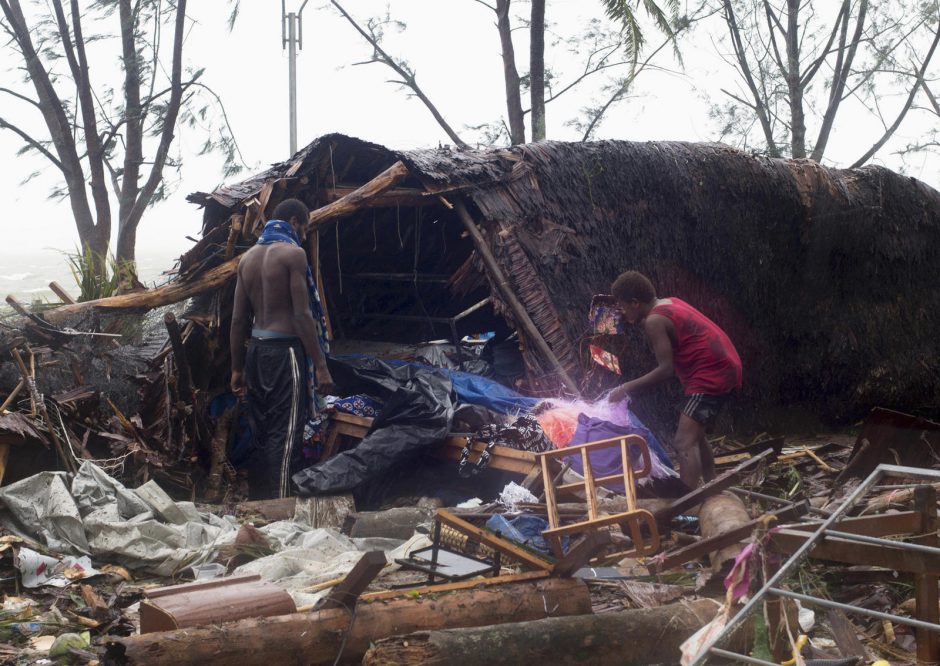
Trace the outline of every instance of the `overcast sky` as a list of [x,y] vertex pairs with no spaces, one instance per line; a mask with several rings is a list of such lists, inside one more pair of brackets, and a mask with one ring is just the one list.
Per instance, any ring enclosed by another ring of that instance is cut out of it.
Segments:
[[[333,8],[313,0],[304,11],[304,44],[298,60],[299,115],[298,142],[300,146],[327,132],[340,132],[396,148],[428,147],[449,141],[420,102],[388,82],[393,73],[380,64],[352,65],[369,58],[370,48]],[[280,3],[275,0],[241,0],[241,12],[231,34],[225,25],[227,16],[219,0],[191,0],[188,11],[194,22],[187,37],[186,58],[190,65],[207,68],[203,80],[221,95],[243,155],[254,171],[288,157],[287,56],[281,45]],[[388,50],[409,60],[425,90],[453,126],[469,141],[476,135],[465,127],[499,119],[505,110],[499,41],[492,12],[473,0],[394,0],[391,4],[395,17],[407,23],[407,31],[387,34]],[[714,140],[716,127],[708,117],[707,90],[718,96],[718,85],[737,85],[716,54],[717,22],[698,27],[692,39],[681,42],[686,69],[683,73],[670,56],[657,60],[664,69],[642,73],[632,97],[611,111],[596,137],[635,140]],[[19,144],[10,133],[0,132],[0,155],[6,164],[0,190],[6,213],[4,231],[16,241],[0,244],[0,257],[74,248],[77,238],[68,204],[47,202],[46,193],[59,174],[51,167],[25,185],[19,185],[23,175],[43,164],[38,158],[14,156]],[[184,236],[198,236],[201,213],[184,199],[189,192],[212,189],[221,182],[218,157],[194,157],[203,137],[189,128],[179,134],[185,162],[181,180],[169,200],[149,211],[140,226],[137,256],[161,261],[184,251],[192,244]],[[591,0],[550,1],[548,15],[556,35],[570,35],[593,14],[600,15],[599,4]],[[564,123],[591,98],[592,83],[547,108],[548,134],[550,139],[575,140],[579,134]],[[872,140],[858,140],[868,120],[859,117],[857,134],[848,126],[835,135],[828,154],[832,164],[853,160]],[[349,0],[346,7],[361,19],[385,12],[385,0]],[[571,73],[574,63],[563,46],[548,46],[547,66]],[[926,159],[908,172],[935,186],[938,182],[936,163]],[[527,69],[526,31],[519,30],[516,53],[520,72]],[[16,62],[7,50],[0,52],[0,77],[9,78]],[[887,149],[875,161],[897,169],[901,162]],[[111,61],[93,65],[92,76],[115,64]],[[288,0],[288,10],[299,8],[302,0]],[[917,132],[911,127],[895,144]],[[654,32],[648,32],[651,46],[658,41]],[[4,114],[11,102],[4,98]]]

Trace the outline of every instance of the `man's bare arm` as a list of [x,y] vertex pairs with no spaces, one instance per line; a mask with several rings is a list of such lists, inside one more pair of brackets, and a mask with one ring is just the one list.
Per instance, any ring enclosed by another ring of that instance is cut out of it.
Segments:
[[251,305],[239,270],[236,285],[230,332],[230,347],[232,370],[231,388],[233,392],[241,397],[245,394],[244,370],[246,351],[246,344],[248,328],[251,324]]
[[290,292],[293,315],[296,330],[307,354],[313,359],[316,370],[318,387],[332,384],[332,379],[326,364],[326,360],[318,340],[317,325],[313,317],[310,307],[307,279],[307,263],[306,254],[301,248],[292,248],[288,254],[288,261]]
[[610,394],[610,399],[614,401],[622,400],[626,395],[631,394],[638,390],[660,383],[669,379],[674,375],[674,363],[672,342],[669,333],[668,327],[671,323],[667,318],[659,315],[651,315],[644,321],[644,328],[657,361],[657,367],[648,373],[625,383]]

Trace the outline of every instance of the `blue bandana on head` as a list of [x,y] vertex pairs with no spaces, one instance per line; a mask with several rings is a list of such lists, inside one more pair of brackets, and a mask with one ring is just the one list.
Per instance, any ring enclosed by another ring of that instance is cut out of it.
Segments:
[[[325,316],[313,273],[308,261],[306,273],[310,308],[317,326],[318,340],[325,358],[329,352],[329,344],[326,333],[327,329]],[[272,219],[267,222],[256,244],[265,245],[281,242],[301,247],[300,242],[292,226],[287,221]],[[325,405],[315,391],[316,384],[315,367],[312,357],[307,354],[308,384],[308,392],[310,399],[309,410],[310,418],[305,429],[305,440],[308,430],[311,438],[317,437],[320,424],[320,419],[319,415]]]

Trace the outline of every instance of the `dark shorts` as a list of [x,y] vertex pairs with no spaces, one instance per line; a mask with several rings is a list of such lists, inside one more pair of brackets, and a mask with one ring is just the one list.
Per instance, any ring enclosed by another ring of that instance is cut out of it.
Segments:
[[682,407],[681,412],[690,418],[707,427],[713,426],[716,419],[722,408],[732,395],[730,393],[718,395],[702,394],[688,394]]

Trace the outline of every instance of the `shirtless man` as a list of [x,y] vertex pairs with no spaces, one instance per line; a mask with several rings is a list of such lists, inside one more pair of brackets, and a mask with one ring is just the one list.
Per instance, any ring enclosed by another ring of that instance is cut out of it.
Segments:
[[692,490],[704,479],[708,481],[714,478],[713,455],[706,439],[706,429],[712,426],[721,408],[731,394],[742,385],[742,365],[739,355],[727,334],[711,320],[689,304],[675,297],[657,298],[654,287],[647,277],[635,271],[629,271],[620,275],[613,284],[611,290],[625,320],[632,324],[642,324],[657,361],[657,367],[646,374],[625,383],[610,393],[609,400],[618,401],[637,391],[667,380],[677,374],[685,394],[674,443],[679,458],[680,478]]
[[314,319],[310,303],[307,256],[303,248],[309,211],[305,204],[296,199],[288,199],[277,206],[256,245],[246,252],[239,263],[232,318],[230,340],[232,362],[231,389],[238,397],[248,399],[248,409],[255,447],[252,469],[252,494],[261,499],[290,496],[290,479],[302,461],[302,439],[308,412],[309,398],[306,356],[312,358],[317,389],[324,392],[332,391],[332,381],[318,334],[319,323]]

